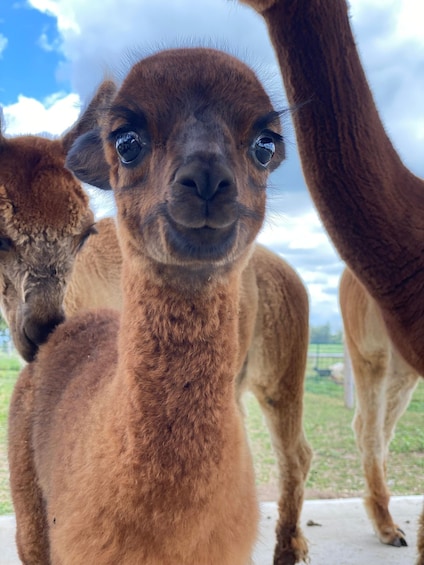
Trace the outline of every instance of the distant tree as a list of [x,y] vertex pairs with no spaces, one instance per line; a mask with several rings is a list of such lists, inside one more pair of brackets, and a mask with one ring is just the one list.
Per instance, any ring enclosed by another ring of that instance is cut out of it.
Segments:
[[342,332],[343,331],[339,330],[332,334],[330,324],[329,322],[325,324],[318,326],[311,326],[310,331],[310,343],[324,344],[333,343],[342,343]]
[[310,343],[330,343],[331,332],[329,323],[323,325],[317,326],[312,326],[310,329]]
[[340,329],[331,335],[331,340],[332,343],[336,343],[338,344],[343,343],[343,331]]

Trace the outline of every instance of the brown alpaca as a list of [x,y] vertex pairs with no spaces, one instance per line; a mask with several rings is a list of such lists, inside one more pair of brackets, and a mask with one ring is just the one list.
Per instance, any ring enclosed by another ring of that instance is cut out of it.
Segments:
[[[424,256],[422,252],[424,227],[424,182],[405,167],[384,130],[361,64],[350,25],[346,1],[298,0],[242,0],[264,16],[278,58],[289,102],[293,105],[304,104],[293,116],[299,151],[306,182],[326,228],[340,254],[377,303],[390,338],[404,359],[420,374],[424,375]],[[424,514],[418,536],[419,565],[424,565]]]
[[121,316],[112,311],[93,311],[74,317],[59,326],[39,352],[37,359],[22,371],[13,396],[9,425],[11,484],[16,513],[18,550],[24,563],[113,563],[234,565],[247,563],[256,535],[257,513],[252,466],[235,393],[235,377],[240,354],[238,314],[241,300],[240,281],[264,216],[266,178],[284,156],[277,115],[253,73],[236,59],[211,49],[163,51],[136,64],[104,113],[101,130],[82,131],[68,156],[68,165],[80,179],[104,188],[113,187],[118,211],[119,237],[123,255],[123,308]]
[[[64,166],[66,154],[79,132],[79,127],[93,127],[96,117],[93,107],[89,107],[82,121],[60,139],[55,140],[34,136],[6,137],[0,134],[0,306],[11,331],[12,338],[19,352],[27,362],[33,359],[39,346],[47,337],[54,327],[64,319],[63,304],[65,289],[70,276],[74,258],[86,239],[94,231],[94,218],[88,206],[88,199],[80,184]],[[93,102],[96,107],[101,104],[108,89],[107,82]]]
[[[94,229],[94,221],[87,207],[87,200],[78,184],[64,168],[64,147],[69,146],[75,134],[74,130],[66,135],[67,143],[32,136],[4,139],[3,156],[3,174],[6,179],[6,162],[11,174],[5,185],[10,203],[18,212],[13,215],[3,214],[3,259],[0,270],[3,291],[1,301],[4,314],[10,325],[16,347],[27,361],[34,356],[40,343],[63,317],[62,300],[64,291],[63,308],[67,316],[88,308],[109,307],[120,309],[122,305],[121,278],[122,259],[114,220],[106,217],[95,224],[96,235],[85,240]],[[307,558],[307,545],[299,526],[304,484],[311,457],[302,429],[302,405],[308,334],[308,307],[306,295],[301,282],[285,262],[260,246],[256,246],[248,268],[243,271],[240,310],[240,351],[237,383],[239,397],[246,388],[254,393],[267,419],[280,470],[280,512],[274,563],[292,563]],[[69,201],[74,206],[73,192],[81,198],[80,217],[84,228],[73,237],[66,237]],[[21,201],[21,161],[16,160],[17,154],[27,163],[25,200]],[[50,223],[50,202],[57,190],[61,191],[55,206],[55,217],[58,222],[56,233]],[[46,179],[40,190],[35,183],[40,176],[40,159],[43,163],[42,171]],[[32,221],[34,210],[46,211],[39,224]],[[25,316],[26,324],[20,323],[23,307],[27,308]],[[38,340],[28,340],[29,335],[39,336]],[[58,220],[61,210],[64,218]],[[245,361],[246,346],[249,350]]]
[[[299,522],[304,492],[304,485],[311,461],[311,451],[303,433],[303,391],[308,345],[308,300],[303,284],[290,266],[278,256],[261,246],[256,245],[248,265],[243,271],[241,279],[239,314],[239,353],[237,366],[236,393],[240,403],[244,391],[249,390],[255,395],[266,418],[278,463],[280,484],[279,515],[274,563],[286,565],[307,559],[308,551],[307,543],[300,529]],[[121,256],[114,220],[107,218],[96,223],[97,235],[89,240],[77,257],[72,275],[65,297],[65,310],[68,315],[95,306],[108,305],[119,309],[122,301],[120,284]]]
[[354,275],[347,268],[342,275],[340,286],[340,303],[344,326],[346,344],[350,354],[355,382],[357,400],[355,417],[353,424],[362,461],[367,488],[365,503],[368,513],[380,540],[384,543],[400,547],[406,545],[405,534],[394,522],[389,511],[390,494],[386,482],[386,466],[390,442],[393,436],[396,424],[408,405],[419,378],[418,374],[399,354],[390,339],[377,304]]

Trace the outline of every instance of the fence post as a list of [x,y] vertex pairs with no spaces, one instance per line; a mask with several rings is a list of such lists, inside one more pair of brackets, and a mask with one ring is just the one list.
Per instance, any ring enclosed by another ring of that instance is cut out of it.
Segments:
[[354,392],[354,383],[352,367],[349,353],[347,348],[344,343],[344,401],[345,405],[349,410],[354,408],[355,393]]

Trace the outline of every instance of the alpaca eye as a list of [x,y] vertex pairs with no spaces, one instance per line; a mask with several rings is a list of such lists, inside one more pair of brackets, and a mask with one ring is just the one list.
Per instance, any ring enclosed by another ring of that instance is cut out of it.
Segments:
[[259,137],[255,142],[254,147],[254,153],[257,160],[261,165],[266,167],[269,164],[273,157],[276,149],[274,140],[268,136]]
[[144,144],[140,140],[138,136],[135,132],[130,131],[125,133],[119,134],[116,139],[115,146],[120,159],[123,164],[129,164],[133,162],[138,157],[142,150]]
[[76,246],[76,250],[77,252],[81,250],[90,236],[98,233],[98,231],[95,226],[95,224],[91,225],[88,230],[81,235],[78,241]]

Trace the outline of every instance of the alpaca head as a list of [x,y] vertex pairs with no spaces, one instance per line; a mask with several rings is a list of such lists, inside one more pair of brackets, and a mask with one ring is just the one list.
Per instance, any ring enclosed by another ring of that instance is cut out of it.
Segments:
[[97,123],[98,111],[111,95],[111,84],[105,82],[74,127],[59,139],[54,140],[36,136],[7,137],[2,134],[0,125],[0,307],[10,329],[15,346],[26,361],[31,361],[37,352],[39,345],[45,341],[54,327],[64,319],[63,302],[66,285],[70,277],[75,256],[88,236],[95,231],[93,227],[94,221],[87,197],[80,184],[65,167],[65,155],[78,135]]
[[162,51],[135,64],[101,118],[101,127],[87,131],[75,142],[68,155],[67,165],[80,179],[103,188],[114,188],[125,254],[135,252],[160,268],[169,268],[173,272],[208,273],[209,269],[223,269],[246,253],[259,230],[264,218],[267,175],[283,160],[284,152],[278,116],[262,86],[252,71],[238,60],[220,51],[199,48]]
[[10,328],[14,343],[22,357],[28,361],[32,360],[38,348],[54,327],[64,319],[62,304],[67,280],[70,275],[75,254],[93,228],[93,216],[88,207],[88,200],[80,185],[64,167],[65,151],[61,141],[32,136],[9,138],[0,136],[0,301],[3,314]]

